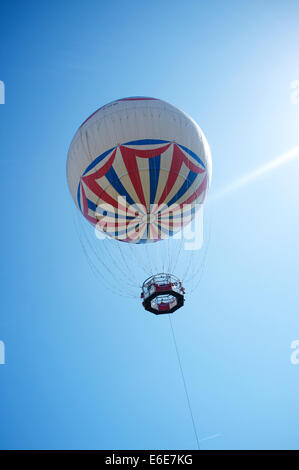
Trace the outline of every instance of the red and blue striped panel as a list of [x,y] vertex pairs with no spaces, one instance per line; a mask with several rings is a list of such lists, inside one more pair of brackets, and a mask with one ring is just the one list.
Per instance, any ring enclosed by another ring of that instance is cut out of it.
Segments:
[[85,218],[112,237],[126,242],[141,243],[155,241],[171,236],[192,220],[196,209],[196,205],[204,202],[208,182],[206,167],[200,157],[186,147],[175,142],[163,140],[144,139],[124,143],[105,152],[98,157],[87,167],[79,182],[77,197],[79,207]]

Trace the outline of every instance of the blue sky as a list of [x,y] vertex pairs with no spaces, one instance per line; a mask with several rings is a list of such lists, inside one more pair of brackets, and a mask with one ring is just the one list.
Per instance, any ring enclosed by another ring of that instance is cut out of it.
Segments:
[[299,200],[298,187],[299,157],[213,202],[211,198],[229,184],[299,144],[299,105],[291,104],[291,82],[299,79],[299,6],[297,1],[208,2],[194,1],[109,2],[87,1],[1,2],[0,78],[5,84],[5,105],[0,105],[0,135],[2,178],[2,264],[0,338],[5,344],[6,365],[0,365],[0,447],[4,449],[162,449],[197,448],[167,318],[144,313],[138,301],[119,297],[105,290],[91,272],[74,228],[75,207],[68,192],[65,173],[66,155],[71,138],[82,121],[98,107],[120,97],[142,95],[158,97],[179,106],[197,120],[209,140],[213,158],[213,180],[204,215],[211,225],[211,238],[203,281],[173,320],[202,449],[298,449],[298,402],[299,366],[290,364],[291,342],[299,338],[298,285],[299,266],[298,229]]

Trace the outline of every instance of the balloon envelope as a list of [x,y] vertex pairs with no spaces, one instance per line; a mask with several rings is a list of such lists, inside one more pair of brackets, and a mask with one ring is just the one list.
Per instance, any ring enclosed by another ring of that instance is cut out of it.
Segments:
[[91,115],[81,126],[76,133],[70,146],[67,163],[67,175],[70,191],[77,206],[86,219],[108,235],[118,240],[134,243],[142,243],[160,240],[171,236],[192,220],[197,205],[203,203],[211,177],[211,159],[209,146],[203,132],[193,119],[179,109],[159,99],[143,97],[119,99],[104,106]]

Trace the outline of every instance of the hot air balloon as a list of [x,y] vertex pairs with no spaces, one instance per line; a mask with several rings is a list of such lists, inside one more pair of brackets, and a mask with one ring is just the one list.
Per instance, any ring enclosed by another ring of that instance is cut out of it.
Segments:
[[[203,132],[193,119],[181,110],[163,100],[146,97],[131,97],[114,101],[100,108],[84,121],[75,134],[69,149],[67,163],[67,179],[71,195],[77,207],[87,221],[95,227],[98,232],[119,245],[129,244],[131,247],[157,245],[176,236],[184,226],[190,224],[199,208],[203,205],[210,182],[212,166],[209,146]],[[143,282],[141,295],[145,309],[156,314],[172,313],[184,304],[185,291],[181,280],[171,272],[163,270],[162,272],[154,272]],[[125,261],[127,271],[136,253],[136,247]],[[116,254],[112,253],[110,258],[117,265]],[[142,260],[146,262],[147,252],[143,251]],[[122,248],[118,245],[118,250],[124,255]],[[149,254],[148,265],[152,261]],[[99,258],[103,260],[101,253]]]

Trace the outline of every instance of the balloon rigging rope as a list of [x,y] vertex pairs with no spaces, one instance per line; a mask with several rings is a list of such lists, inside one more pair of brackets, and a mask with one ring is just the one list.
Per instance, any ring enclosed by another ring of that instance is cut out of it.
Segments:
[[181,239],[179,245],[179,249],[177,254],[178,255],[174,257],[174,261],[173,272],[173,274],[180,259],[181,253],[181,252],[184,242],[182,238]]
[[[181,277],[181,281],[185,281],[185,278],[186,274],[190,269],[193,259],[193,257],[191,257],[190,253],[185,253],[185,257],[184,255],[186,267],[184,274],[183,273]],[[181,242],[177,259],[176,263],[177,261],[178,263],[179,256],[181,253],[182,248],[185,243],[184,234],[184,228],[183,221],[184,213],[183,211],[183,216],[181,212]],[[190,182],[187,176],[186,180],[187,182],[187,191],[189,191],[190,187]],[[186,252],[185,247],[184,248],[184,252]],[[192,223],[191,221],[190,224]]]
[[[175,257],[174,258],[174,263],[173,270],[175,270],[178,262],[179,262],[181,256],[181,252],[183,247],[185,243],[184,236],[183,216],[183,214],[181,211],[180,217],[181,229],[181,233],[179,247],[178,251]],[[189,191],[190,187],[190,183],[188,177],[187,178],[187,192]],[[192,260],[193,259],[189,257],[190,259],[186,261],[188,267],[191,264]],[[183,280],[184,280],[184,278],[180,279]]]
[[[137,265],[148,275],[148,266],[143,262],[143,258],[140,256],[138,257],[136,253],[134,248],[130,245],[132,245],[131,243],[127,243],[126,245],[127,250],[130,251],[130,259],[131,261],[133,257],[134,258]],[[123,246],[122,248],[124,248]]]
[[197,269],[193,269],[193,271],[191,275],[183,279],[187,282],[191,282],[190,281],[193,283],[193,287],[190,288],[189,292],[191,293],[197,288],[201,281],[203,276],[204,271],[206,266],[206,262],[208,254],[210,244],[211,240],[211,233],[212,231],[211,222],[208,230],[208,234],[207,241],[202,260],[199,266]]
[[[103,239],[105,240],[101,240],[102,252],[100,257],[100,255],[96,247],[94,248],[94,252],[96,257],[99,262],[103,262],[103,259],[109,259],[109,264],[113,264],[116,273],[118,272],[119,274],[123,276],[127,276],[127,274],[123,269],[121,265],[120,260],[118,258],[118,263],[115,262],[114,258],[111,254],[109,244],[110,246],[109,240]],[[127,283],[134,287],[134,284],[130,284],[129,280],[126,278]]]
[[168,316],[170,324],[172,335],[177,357],[180,370],[183,384],[187,401],[189,411],[196,440],[198,450],[200,450],[199,440],[197,432],[193,413],[190,399],[184,374],[181,360],[177,343],[171,318],[171,314],[168,315]]
[[123,262],[127,270],[127,276],[131,275],[135,278],[133,280],[135,285],[136,283],[137,285],[138,281],[135,275],[134,271],[129,268],[127,261],[125,257],[121,248],[121,243],[116,243],[119,251],[121,255]]
[[[96,266],[92,261],[89,255],[82,237],[78,227],[76,224],[75,219],[74,217],[74,222],[75,226],[79,239],[83,252],[89,265],[91,270],[95,276],[95,277],[99,277],[107,289],[114,293],[116,293],[124,297],[133,297],[130,295],[125,295],[120,292],[113,289],[105,282],[105,280]],[[107,269],[106,265],[105,268]]]
[[[98,276],[105,285],[108,290],[119,295],[123,297],[134,298],[138,298],[135,294],[128,289],[128,285],[125,292],[118,286],[118,290],[111,287],[108,282],[99,270],[96,264],[92,259],[87,250],[86,246],[86,242],[91,253],[95,256],[99,264],[103,266],[111,275],[112,279],[114,280],[113,285],[118,285],[115,277],[113,273],[109,268],[107,264],[104,260],[99,258],[98,254],[91,243],[85,230],[81,218],[76,217],[80,225],[80,229],[76,222],[75,216],[74,218],[74,222],[78,237],[79,237],[80,243],[86,258],[91,269],[96,276]],[[83,241],[82,233],[84,237]]]

